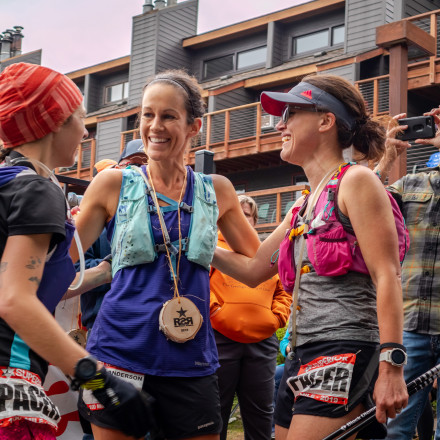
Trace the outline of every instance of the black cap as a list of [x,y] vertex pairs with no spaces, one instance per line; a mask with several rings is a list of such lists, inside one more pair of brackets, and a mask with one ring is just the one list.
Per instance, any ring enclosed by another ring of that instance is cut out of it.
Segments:
[[118,161],[118,163],[127,158],[133,155],[138,154],[145,154],[144,149],[144,147],[141,139],[136,139],[129,141],[126,145]]

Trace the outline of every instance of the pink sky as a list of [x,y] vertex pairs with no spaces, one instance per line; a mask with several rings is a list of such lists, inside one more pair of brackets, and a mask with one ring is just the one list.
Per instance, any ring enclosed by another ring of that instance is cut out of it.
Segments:
[[[141,14],[144,0],[0,0],[0,32],[17,25],[24,26],[23,53],[39,49],[43,50],[42,64],[65,73],[130,54],[132,16]],[[310,1],[311,0],[199,0],[198,33],[201,33]]]

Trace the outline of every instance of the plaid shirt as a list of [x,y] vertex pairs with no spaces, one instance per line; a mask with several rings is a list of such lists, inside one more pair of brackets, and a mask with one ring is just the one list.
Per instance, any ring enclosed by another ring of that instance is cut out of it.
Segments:
[[433,335],[440,334],[440,172],[438,168],[428,173],[409,174],[403,177],[388,188],[395,196],[401,207],[410,235],[410,247],[403,263],[402,272],[402,280],[404,311],[404,330]]

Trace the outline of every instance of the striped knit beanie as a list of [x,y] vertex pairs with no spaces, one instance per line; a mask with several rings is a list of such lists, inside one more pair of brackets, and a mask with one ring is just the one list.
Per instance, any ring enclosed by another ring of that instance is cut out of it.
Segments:
[[25,63],[17,63],[9,66],[0,74],[0,138],[4,143],[4,148],[13,148],[42,138],[53,131],[64,123],[71,114],[79,107],[83,100],[83,96],[77,86],[68,77],[43,66]]

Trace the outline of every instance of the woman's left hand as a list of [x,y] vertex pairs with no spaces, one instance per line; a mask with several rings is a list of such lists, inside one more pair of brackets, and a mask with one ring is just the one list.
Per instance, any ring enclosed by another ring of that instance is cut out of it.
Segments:
[[379,371],[379,376],[376,382],[373,395],[376,405],[376,418],[381,423],[385,423],[388,417],[393,418],[400,413],[402,409],[406,407],[408,402],[408,397],[407,388],[403,376],[403,368],[394,366],[386,362],[380,362]]

